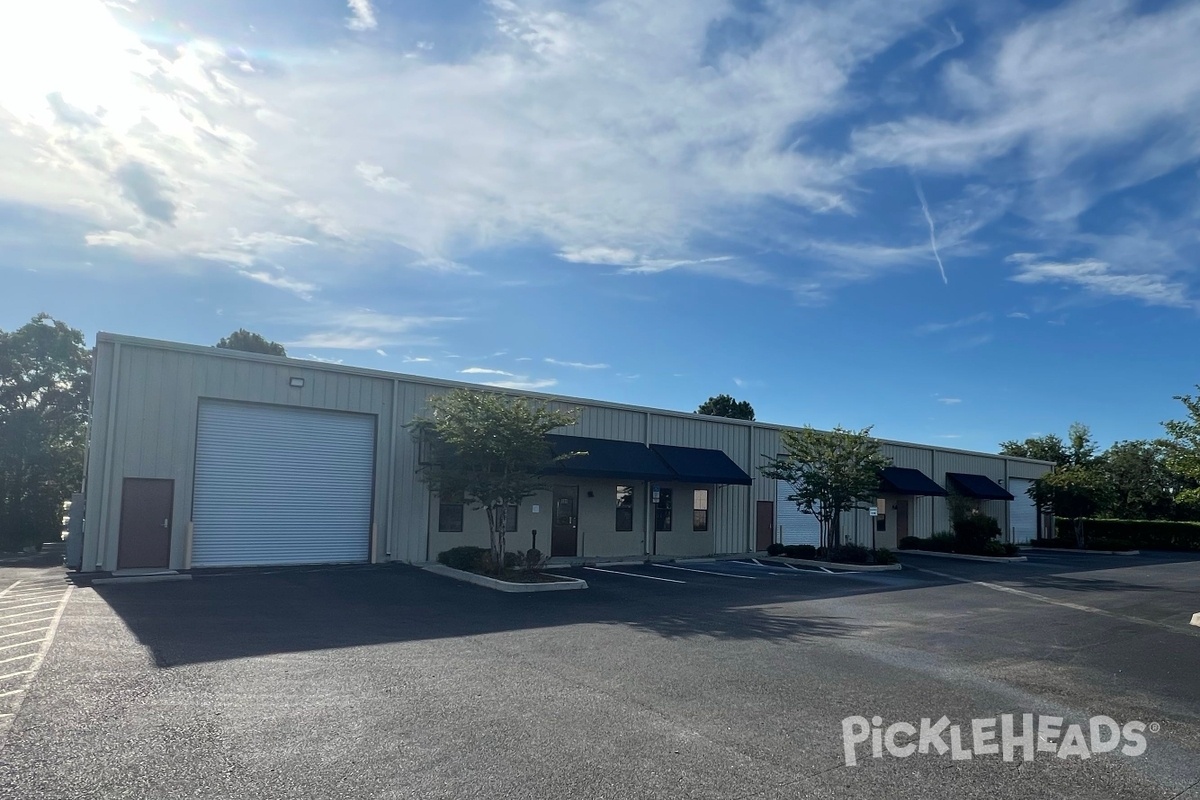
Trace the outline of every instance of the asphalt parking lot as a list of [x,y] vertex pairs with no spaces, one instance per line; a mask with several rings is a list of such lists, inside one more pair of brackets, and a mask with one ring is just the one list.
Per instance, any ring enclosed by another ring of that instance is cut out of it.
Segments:
[[[280,570],[213,576],[173,583],[76,587],[65,600],[52,644],[31,677],[0,753],[0,797],[19,797],[726,798],[866,797],[1200,798],[1200,630],[1187,623],[1200,606],[1200,559],[1180,556],[1117,557],[1040,554],[1023,564],[986,564],[904,555],[904,571],[835,573],[733,562],[604,565],[567,571],[590,582],[588,591],[508,596],[404,566]],[[846,766],[842,720],[857,715],[889,723],[942,717],[962,724],[1007,713],[1063,716],[1068,723],[1099,715],[1150,725],[1145,754],[1059,758],[1046,752],[1027,762],[983,754],[955,761],[949,754],[872,758],[869,742],[858,746],[856,766]],[[0,590],[35,573],[0,567]]]

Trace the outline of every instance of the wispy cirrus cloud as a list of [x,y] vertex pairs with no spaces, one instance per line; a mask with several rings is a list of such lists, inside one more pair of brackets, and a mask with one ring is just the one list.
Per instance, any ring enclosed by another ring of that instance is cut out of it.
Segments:
[[599,370],[608,369],[610,365],[605,363],[588,363],[573,361],[563,361],[552,358],[543,358],[544,362],[551,365],[583,370]]
[[993,313],[985,311],[946,322],[934,322],[923,324],[916,329],[917,333],[923,335],[935,334],[951,330],[964,328],[989,322],[993,319]]
[[323,324],[321,328],[286,344],[293,347],[360,350],[377,350],[388,345],[417,344],[435,344],[437,339],[421,332],[461,320],[457,317],[388,314],[370,309],[344,309],[314,308],[310,315],[319,318]]
[[511,377],[515,377],[513,373],[506,371],[497,369],[480,367],[469,367],[458,371],[460,374],[475,375],[490,375]]
[[1026,284],[1049,283],[1082,288],[1095,295],[1127,298],[1137,300],[1148,305],[1186,308],[1198,305],[1189,296],[1187,286],[1164,275],[1152,273],[1120,270],[1105,262],[1095,259],[1086,259],[1070,261],[1044,260],[1032,254],[1015,254],[1007,260],[1017,265],[1017,270],[1010,280]]

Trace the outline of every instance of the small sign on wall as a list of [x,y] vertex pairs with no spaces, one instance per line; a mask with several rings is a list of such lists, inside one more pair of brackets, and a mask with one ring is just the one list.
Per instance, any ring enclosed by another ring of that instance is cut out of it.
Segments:
[[531,512],[535,514],[540,513],[540,505],[536,504],[534,504],[531,508]]
[[873,517],[877,517],[878,515],[878,508],[874,507],[873,507],[869,509],[869,516]]

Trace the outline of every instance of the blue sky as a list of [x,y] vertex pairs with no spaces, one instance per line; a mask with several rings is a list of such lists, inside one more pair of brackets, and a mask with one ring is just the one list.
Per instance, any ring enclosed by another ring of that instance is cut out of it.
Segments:
[[80,328],[207,344],[242,326],[285,343],[292,356],[684,410],[721,391],[752,402],[763,421],[866,427],[886,437],[992,451],[998,442],[1089,423],[1101,441],[1156,436],[1181,407],[1170,398],[1200,383],[1200,4],[1183,2],[967,3],[848,0],[831,3],[627,0],[589,2],[310,0],[282,3],[63,0],[3,5],[0,28],[0,328],[11,329],[42,309]]

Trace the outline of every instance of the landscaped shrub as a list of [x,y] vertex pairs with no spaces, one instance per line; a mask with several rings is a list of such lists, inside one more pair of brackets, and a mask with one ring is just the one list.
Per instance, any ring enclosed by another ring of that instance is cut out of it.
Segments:
[[957,544],[957,540],[954,534],[942,532],[924,540],[922,549],[938,552],[954,552]]
[[[1139,549],[1133,542],[1123,539],[1094,538],[1088,537],[1085,549],[1121,551]],[[1063,549],[1076,549],[1077,545],[1075,539],[1054,538],[1056,539],[1036,539],[1029,544],[1033,547]]]
[[813,559],[817,558],[817,548],[811,545],[789,545],[784,546],[782,554],[786,557],[800,559]]
[[515,568],[519,569],[525,572],[533,572],[540,571],[544,566],[547,560],[540,550],[532,548],[522,553],[511,553],[515,558]]
[[829,560],[833,562],[857,564],[864,564],[870,562],[870,555],[871,551],[861,545],[853,543],[846,543],[829,550]]
[[904,550],[907,549],[925,549],[922,547],[924,540],[920,537],[910,535],[901,538],[898,543],[898,549]]
[[875,564],[885,565],[898,563],[898,559],[892,551],[886,548],[878,548],[875,552]]
[[[1181,550],[1185,551],[1200,550],[1200,522],[1184,522],[1153,520],[1084,519],[1085,546],[1092,550],[1094,540],[1118,541],[1128,546],[1122,549]],[[1056,522],[1058,537],[1074,537],[1072,520],[1057,518]],[[1121,549],[1104,547],[1094,549]]]
[[986,554],[989,542],[996,541],[1001,535],[1001,530],[997,520],[989,516],[978,514],[962,518],[954,522],[953,527],[958,546],[961,548],[960,552]]
[[766,552],[771,556],[779,556],[784,554],[785,546],[781,543],[776,542],[771,544],[767,547]]
[[469,571],[475,571],[480,569],[484,566],[486,557],[490,556],[490,549],[472,546],[458,546],[438,554],[437,559],[439,563],[454,569]]

